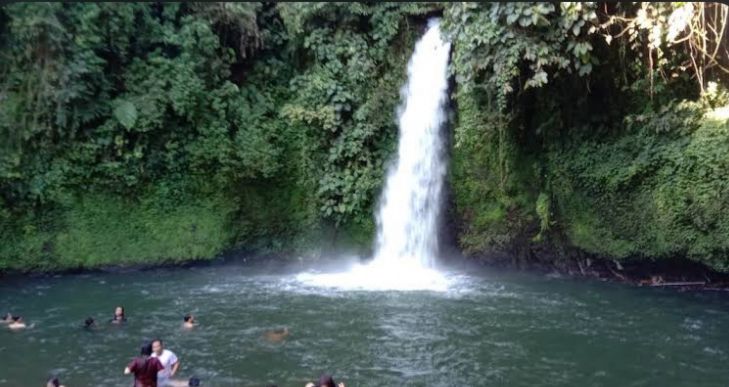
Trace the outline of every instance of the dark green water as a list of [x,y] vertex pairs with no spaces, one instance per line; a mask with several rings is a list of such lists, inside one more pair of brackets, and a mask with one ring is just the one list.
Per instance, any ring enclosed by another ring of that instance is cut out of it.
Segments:
[[[181,359],[180,376],[198,375],[206,386],[264,386],[272,381],[281,386],[301,386],[324,370],[354,386],[729,386],[729,297],[723,294],[689,293],[550,278],[533,275],[469,271],[456,277],[458,284],[445,292],[387,292],[341,291],[302,286],[294,275],[248,266],[229,264],[223,266],[156,270],[131,273],[68,275],[40,279],[22,278],[0,280],[0,309],[23,315],[34,327],[18,333],[0,329],[0,386],[42,386],[48,373],[58,373],[67,386],[130,386],[132,381],[121,372],[144,338],[162,337]],[[104,326],[98,332],[86,332],[79,327],[86,316],[108,319],[116,303],[126,306],[129,323],[123,327]],[[287,325],[293,334],[283,344],[272,344],[261,338],[264,330]],[[198,315],[201,326],[190,332],[180,329],[182,315],[188,311]]]

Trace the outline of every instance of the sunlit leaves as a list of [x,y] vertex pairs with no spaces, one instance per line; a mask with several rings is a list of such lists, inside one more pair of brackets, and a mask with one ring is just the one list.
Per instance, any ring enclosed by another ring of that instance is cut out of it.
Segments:
[[[484,4],[458,3],[449,4],[446,9],[445,24],[455,42],[454,71],[461,86],[459,90],[466,92],[472,88],[484,87],[495,96],[495,101],[501,109],[505,108],[507,97],[515,88],[514,80],[522,79],[516,90],[540,87],[549,82],[549,78],[563,71],[570,72],[576,69],[580,76],[590,74],[594,60],[591,55],[592,46],[586,36],[593,33],[597,20],[594,3],[561,3],[558,11],[552,3],[518,2]],[[525,63],[529,72],[522,70]]]

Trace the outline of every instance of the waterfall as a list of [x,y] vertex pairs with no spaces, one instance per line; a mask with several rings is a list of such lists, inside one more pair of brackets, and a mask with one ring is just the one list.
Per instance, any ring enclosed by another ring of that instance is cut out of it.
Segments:
[[408,65],[408,80],[401,92],[402,103],[398,112],[399,138],[397,157],[389,168],[377,215],[377,234],[374,259],[367,265],[357,264],[348,271],[341,273],[302,273],[296,277],[302,283],[319,287],[364,290],[423,290],[440,291],[448,289],[450,280],[434,267],[438,246],[438,228],[446,166],[444,139],[441,132],[446,120],[445,106],[447,99],[448,77],[447,72],[450,44],[442,39],[438,19],[430,19],[426,33],[416,44],[414,53]]
[[416,44],[414,53],[408,65],[408,80],[401,93],[402,103],[398,113],[399,139],[397,158],[389,170],[377,217],[377,233],[375,263],[385,265],[390,262],[403,261],[429,268],[433,267],[438,247],[438,223],[440,216],[442,191],[446,172],[446,160],[444,156],[444,141],[441,130],[446,120],[445,106],[448,95],[447,67],[449,58],[450,43],[442,40],[438,19],[431,19],[426,33]]

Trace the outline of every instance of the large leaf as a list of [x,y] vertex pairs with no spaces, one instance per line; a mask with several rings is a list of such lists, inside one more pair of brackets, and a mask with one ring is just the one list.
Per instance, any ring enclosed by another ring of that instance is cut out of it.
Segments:
[[128,130],[133,127],[137,119],[137,109],[131,102],[127,101],[123,101],[117,105],[113,112],[114,117],[118,120],[118,122]]

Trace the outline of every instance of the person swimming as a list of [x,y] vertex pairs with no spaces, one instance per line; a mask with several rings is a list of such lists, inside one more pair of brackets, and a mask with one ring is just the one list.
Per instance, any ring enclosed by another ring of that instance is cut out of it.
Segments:
[[58,377],[50,377],[46,384],[46,387],[66,387],[62,385],[61,385],[59,380]]
[[194,328],[197,324],[195,318],[192,314],[188,314],[183,317],[183,328],[190,329]]
[[335,383],[332,376],[326,374],[322,374],[319,379],[318,383],[307,383],[305,387],[345,387],[345,384],[340,382],[339,385]]
[[288,337],[290,333],[288,327],[279,328],[272,330],[266,331],[264,334],[264,338],[269,341],[277,343],[283,341],[287,337]]
[[14,316],[12,317],[12,321],[8,326],[8,328],[15,330],[22,329],[26,328],[27,326],[22,316]]
[[126,320],[125,312],[123,306],[117,306],[115,309],[114,315],[112,319],[109,321],[113,324],[121,324],[126,323],[127,319]]
[[95,320],[91,317],[88,317],[84,322],[84,328],[87,329],[92,329],[97,327]]

